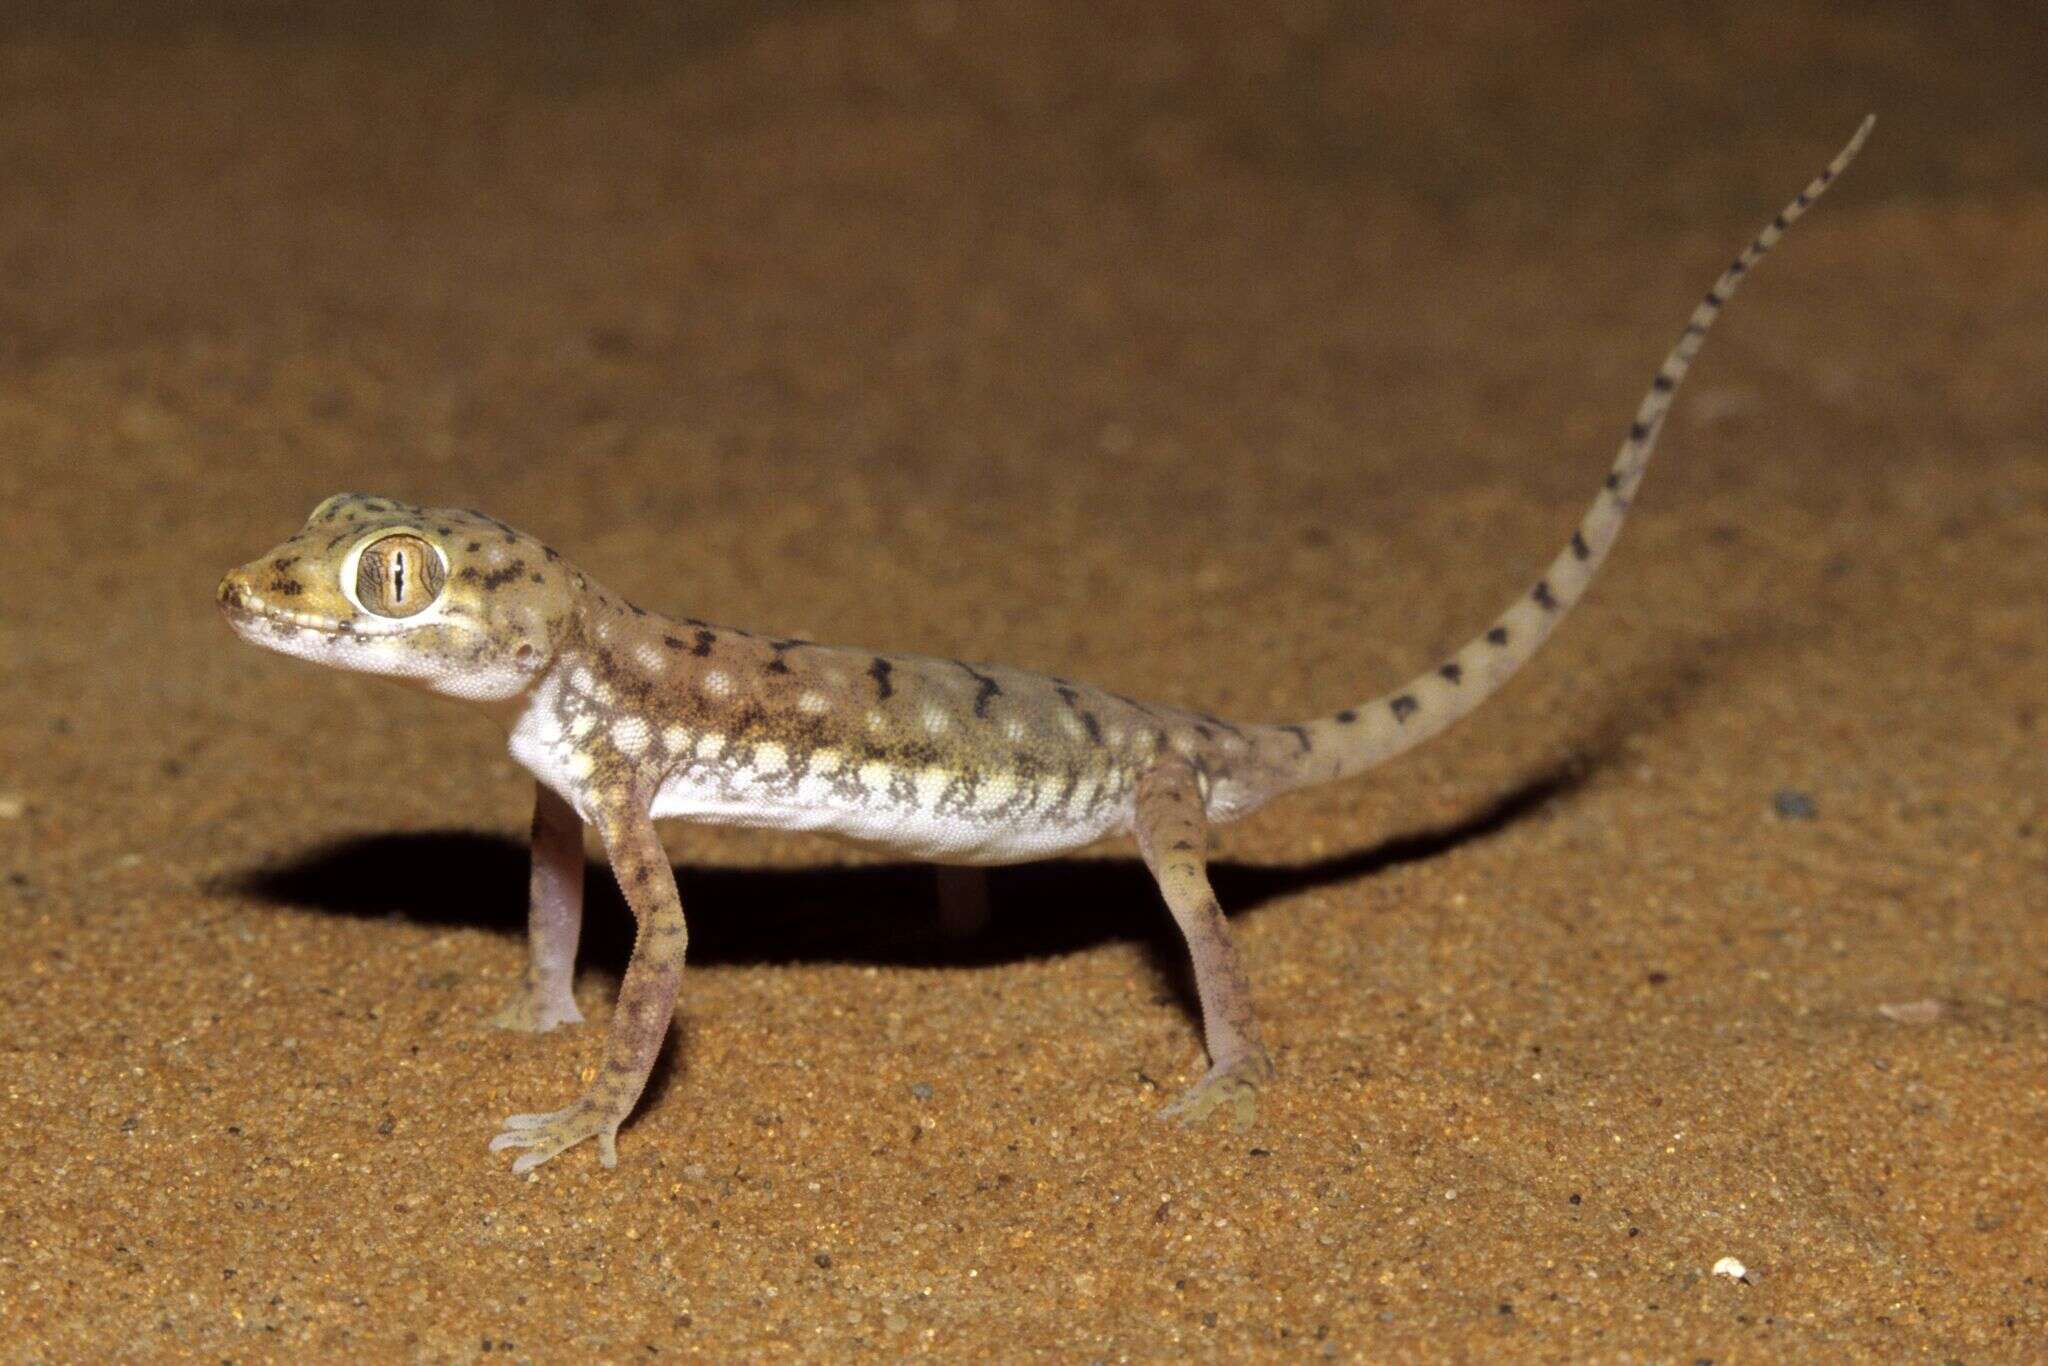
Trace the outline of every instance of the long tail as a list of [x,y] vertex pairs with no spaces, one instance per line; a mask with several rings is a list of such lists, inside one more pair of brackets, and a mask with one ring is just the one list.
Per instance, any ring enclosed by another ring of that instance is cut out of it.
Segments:
[[1434,736],[1486,700],[1531,657],[1584,592],[1617,540],[1677,389],[1701,347],[1708,330],[1750,270],[1855,158],[1875,122],[1868,117],[1833,161],[1738,254],[1701,301],[1644,395],[1602,489],[1565,547],[1529,591],[1444,663],[1378,698],[1315,721],[1289,726],[1258,727],[1255,739],[1262,754],[1283,777],[1279,790],[1356,775]]

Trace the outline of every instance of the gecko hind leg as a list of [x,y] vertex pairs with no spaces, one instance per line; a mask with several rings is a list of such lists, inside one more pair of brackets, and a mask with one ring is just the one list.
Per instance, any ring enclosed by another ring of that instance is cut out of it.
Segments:
[[1184,762],[1172,761],[1151,769],[1139,781],[1135,801],[1134,825],[1139,848],[1190,950],[1210,1067],[1198,1083],[1160,1113],[1188,1124],[1200,1123],[1216,1110],[1228,1108],[1238,1129],[1250,1126],[1256,1111],[1256,1089],[1272,1077],[1274,1068],[1258,1037],[1248,984],[1206,870],[1207,822],[1195,770]]
[[584,881],[583,820],[565,800],[545,785],[538,785],[531,835],[531,863],[529,905],[529,963],[511,997],[489,1020],[496,1027],[527,1032],[543,1032],[584,1021],[573,995],[574,965],[582,918]]

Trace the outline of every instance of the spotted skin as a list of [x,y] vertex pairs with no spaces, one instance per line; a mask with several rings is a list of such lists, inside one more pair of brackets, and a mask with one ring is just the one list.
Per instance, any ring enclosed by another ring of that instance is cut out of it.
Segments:
[[511,752],[538,780],[532,835],[529,970],[494,1022],[536,1032],[581,1021],[570,987],[581,918],[583,829],[594,827],[638,927],[595,1084],[566,1109],[510,1117],[490,1146],[518,1151],[513,1171],[524,1172],[589,1138],[612,1166],[616,1131],[638,1100],[674,1013],[688,938],[681,899],[654,825],[660,817],[821,832],[968,870],[942,882],[947,923],[970,929],[986,912],[973,867],[1055,855],[1110,836],[1133,836],[1191,953],[1211,1068],[1167,1113],[1195,1121],[1221,1109],[1246,1125],[1273,1067],[1257,1031],[1248,983],[1206,872],[1208,830],[1296,787],[1355,775],[1441,731],[1500,687],[1577,603],[1615,543],[1674,395],[1713,320],[1759,258],[1856,155],[1870,129],[1868,120],[1825,172],[1745,248],[1702,301],[1655,377],[1594,503],[1535,586],[1450,658],[1381,697],[1307,723],[1245,725],[1018,669],[772,638],[691,618],[667,619],[618,598],[543,543],[479,512],[421,507],[356,493],[326,499],[290,540],[223,579],[218,602],[234,629],[253,644],[320,663],[404,680],[483,706],[507,725]]

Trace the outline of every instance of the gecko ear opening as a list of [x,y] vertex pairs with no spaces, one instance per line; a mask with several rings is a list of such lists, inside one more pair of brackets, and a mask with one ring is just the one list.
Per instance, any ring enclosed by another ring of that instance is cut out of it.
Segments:
[[446,565],[439,549],[414,533],[400,531],[385,535],[363,546],[354,559],[353,596],[363,610],[388,618],[407,618],[424,611],[439,598],[447,578]]

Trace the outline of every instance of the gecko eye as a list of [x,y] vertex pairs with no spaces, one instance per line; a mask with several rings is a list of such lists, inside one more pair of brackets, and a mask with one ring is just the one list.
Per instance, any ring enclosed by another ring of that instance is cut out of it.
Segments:
[[384,536],[362,549],[356,567],[355,599],[367,610],[381,616],[399,618],[412,616],[426,609],[439,597],[447,575],[439,553],[419,536],[402,532]]

